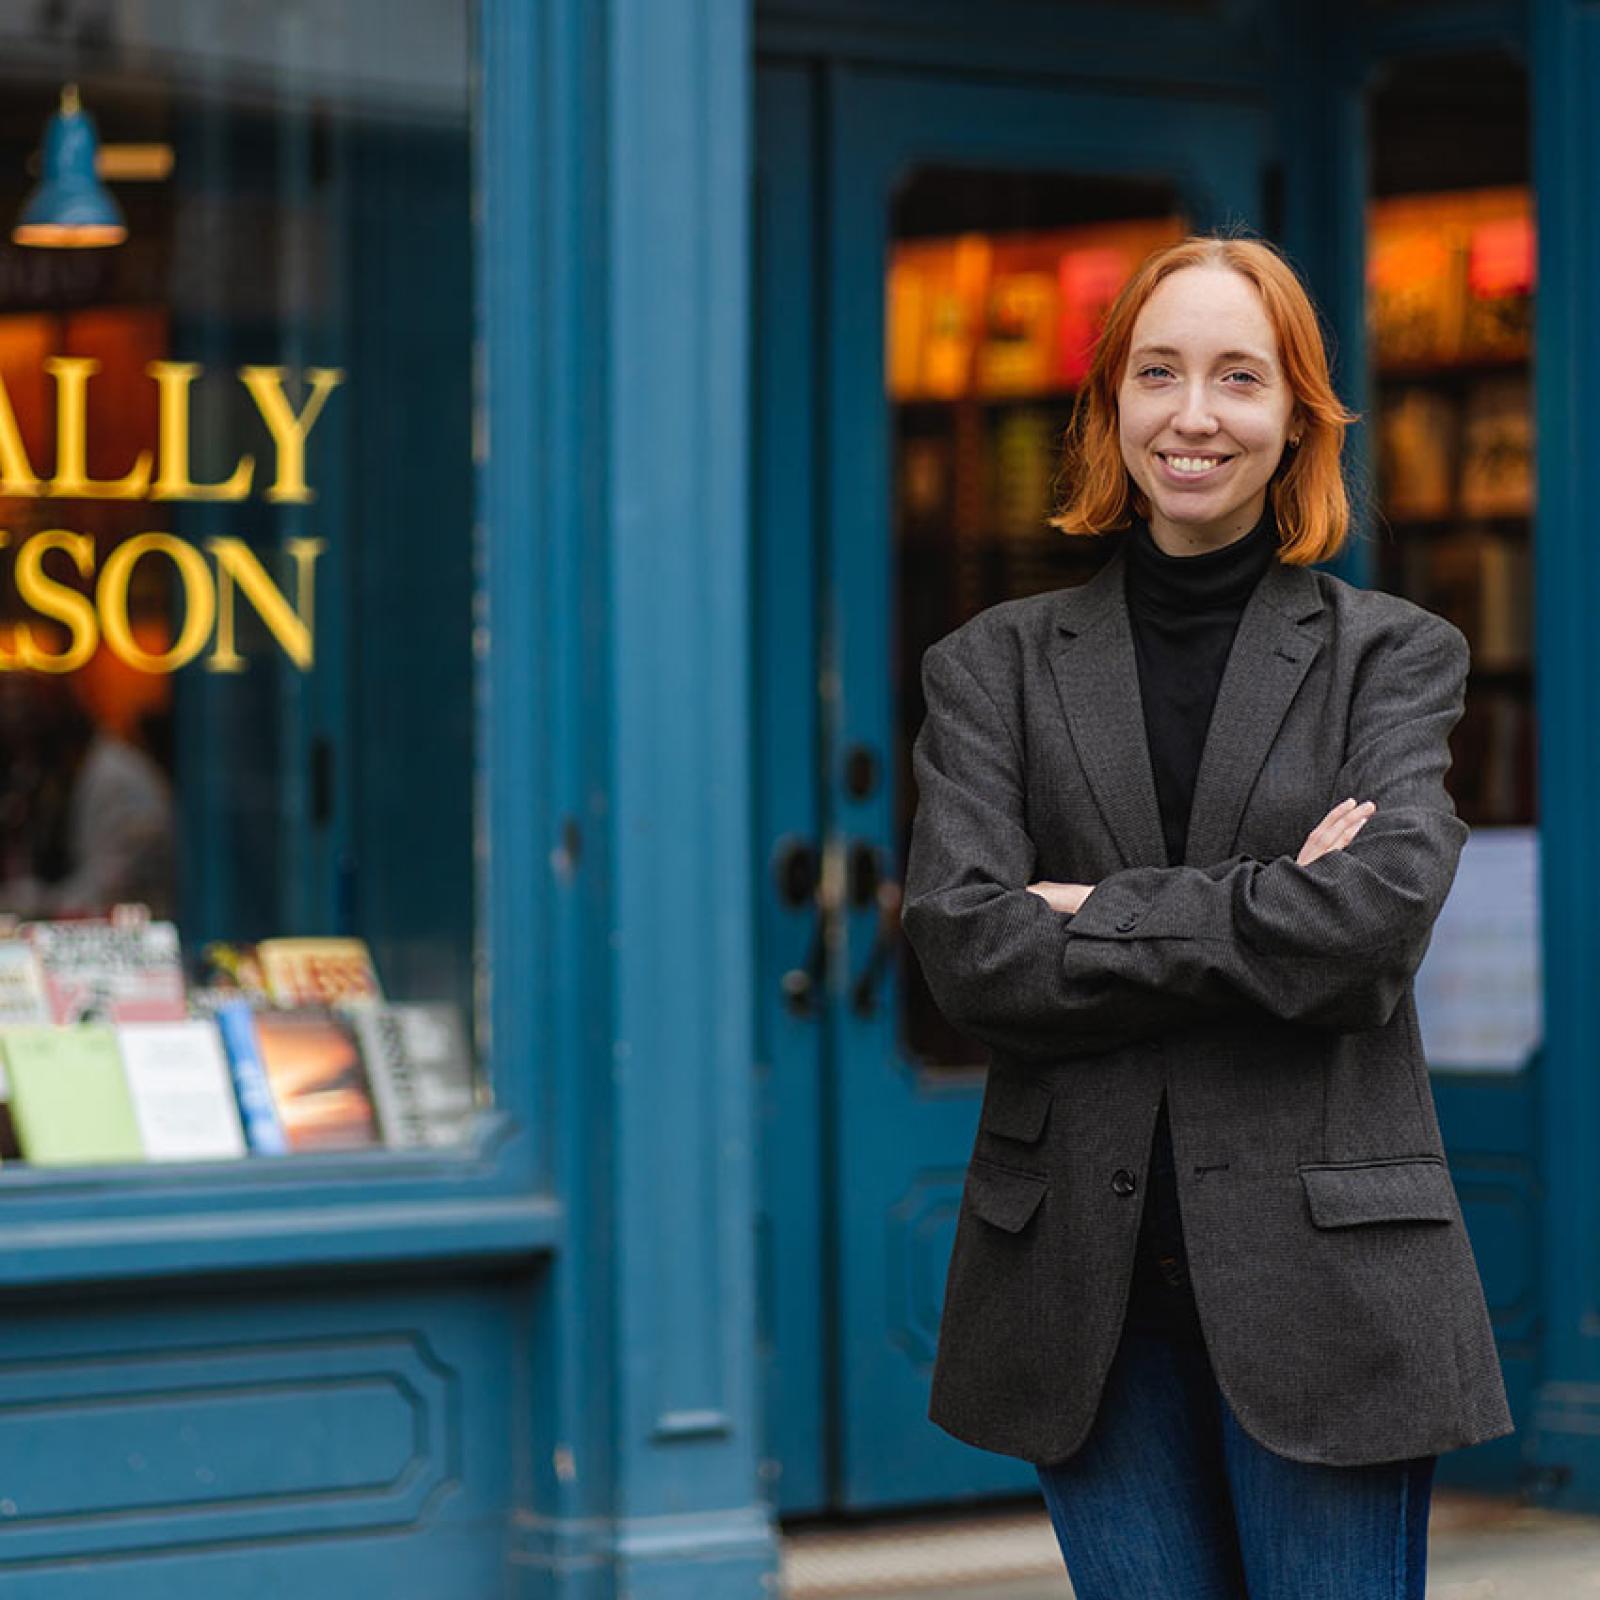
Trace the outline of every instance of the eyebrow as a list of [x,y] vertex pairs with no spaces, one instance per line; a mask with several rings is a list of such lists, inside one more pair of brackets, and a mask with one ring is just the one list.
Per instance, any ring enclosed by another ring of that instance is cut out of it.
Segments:
[[[1230,350],[1219,353],[1216,359],[1221,362],[1238,361],[1245,361],[1268,367],[1273,365],[1270,359],[1261,352],[1245,350]],[[1174,347],[1154,345],[1141,346],[1133,352],[1130,359],[1146,356],[1159,356],[1174,357],[1181,356],[1182,352]]]

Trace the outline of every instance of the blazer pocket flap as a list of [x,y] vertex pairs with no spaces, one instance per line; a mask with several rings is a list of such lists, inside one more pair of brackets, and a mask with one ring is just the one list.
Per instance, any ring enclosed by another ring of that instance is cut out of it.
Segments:
[[1455,1216],[1453,1189],[1447,1167],[1439,1160],[1417,1159],[1342,1165],[1303,1166],[1299,1169],[1310,1206],[1312,1221],[1317,1227],[1331,1228],[1390,1221],[1453,1221]]
[[1048,1180],[1042,1177],[974,1159],[969,1165],[964,1191],[972,1210],[981,1218],[1007,1232],[1018,1232],[1023,1228],[1037,1208],[1048,1186]]
[[981,1129],[1018,1141],[1031,1143],[1040,1137],[1051,1105],[1052,1095],[1050,1090],[1035,1082],[1007,1071],[991,1072],[987,1083],[980,1120]]

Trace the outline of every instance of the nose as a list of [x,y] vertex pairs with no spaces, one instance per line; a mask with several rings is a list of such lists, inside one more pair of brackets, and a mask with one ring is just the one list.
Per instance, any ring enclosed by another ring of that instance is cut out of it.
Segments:
[[1216,419],[1206,403],[1206,393],[1203,381],[1191,381],[1183,386],[1173,424],[1174,429],[1180,433],[1203,435],[1213,433],[1218,429]]

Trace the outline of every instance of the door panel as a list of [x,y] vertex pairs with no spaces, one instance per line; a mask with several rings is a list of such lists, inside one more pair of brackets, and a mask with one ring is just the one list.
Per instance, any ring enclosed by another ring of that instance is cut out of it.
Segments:
[[832,1171],[836,1505],[864,1508],[1034,1488],[1031,1466],[959,1445],[925,1419],[943,1282],[982,1083],[981,1059],[932,1010],[898,928],[898,896],[914,805],[908,755],[922,712],[918,666],[925,647],[976,610],[1010,596],[1081,581],[1098,561],[1046,526],[1055,442],[1103,306],[1149,248],[1192,229],[1258,220],[1263,168],[1258,120],[1236,108],[838,71],[827,82],[825,425],[821,668],[825,822],[843,863],[838,962],[830,973],[826,1089]]
[[[784,66],[762,72],[758,112],[757,245],[760,836],[767,851],[761,912],[762,1326],[770,1481],[779,1512],[874,1508],[1034,1490],[1031,1466],[964,1447],[932,1426],[925,1414],[945,1275],[983,1081],[983,1054],[943,1021],[898,930],[899,891],[915,802],[909,752],[923,715],[919,663],[927,646],[986,605],[1087,578],[1104,553],[1048,528],[1060,436],[1099,316],[1136,261],[1167,238],[1238,222],[1261,224],[1264,121],[1249,108],[871,72]],[[1445,1130],[1513,1382],[1527,1391],[1538,1286],[1524,1268],[1531,1202],[1531,1070],[1493,1077],[1445,1072],[1437,1085]],[[1462,1477],[1502,1484],[1508,1464],[1480,1451]],[[1403,585],[1356,562],[1352,578]]]

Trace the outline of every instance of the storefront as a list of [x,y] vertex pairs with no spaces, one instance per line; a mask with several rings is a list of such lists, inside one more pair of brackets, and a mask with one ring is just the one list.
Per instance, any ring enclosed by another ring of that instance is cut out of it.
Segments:
[[[955,1445],[924,1418],[932,1340],[983,1062],[934,1012],[897,926],[922,649],[982,605],[1082,578],[1094,562],[1046,528],[1057,440],[1098,314],[1143,252],[1190,229],[1258,228],[1290,251],[1328,316],[1366,510],[1340,571],[1450,614],[1474,641],[1474,673],[1451,781],[1475,838],[1419,984],[1426,1048],[1517,1411],[1518,1436],[1449,1460],[1447,1478],[1600,1508],[1600,1188],[1592,1180],[1600,852],[1590,829],[1600,637],[1582,506],[1600,457],[1585,447],[1600,130],[1590,106],[1600,24],[1578,1],[1273,6],[1230,0],[1075,6],[927,4],[308,0],[274,8],[78,0],[0,23],[0,902],[10,1126],[1,1131],[0,1576],[18,1597],[333,1594],[359,1586],[415,1597],[770,1593],[780,1519],[1031,1493],[1028,1468]],[[133,902],[100,932],[99,970],[56,924]],[[228,1035],[242,1007],[260,1058],[256,1103]],[[72,959],[92,999],[62,1000]],[[139,983],[176,1010],[138,1013]],[[284,1150],[251,1119],[270,1103]]]
[[919,1426],[984,1057],[937,1015],[895,925],[914,802],[909,749],[922,715],[919,662],[927,645],[987,604],[1082,581],[1106,554],[1048,529],[1063,431],[1102,311],[1145,253],[1190,231],[1261,230],[1290,252],[1323,309],[1340,392],[1363,417],[1350,452],[1359,528],[1336,570],[1451,616],[1473,643],[1469,705],[1453,741],[1452,793],[1475,831],[1418,983],[1419,1013],[1452,1165],[1482,1268],[1520,1429],[1516,1437],[1446,1460],[1447,1482],[1594,1498],[1584,1419],[1589,1291],[1551,1264],[1596,1256],[1569,1108],[1584,1102],[1586,998],[1565,963],[1589,917],[1576,837],[1590,732],[1578,704],[1590,648],[1572,610],[1583,590],[1556,518],[1584,452],[1549,447],[1582,398],[1564,387],[1581,307],[1553,299],[1577,241],[1565,219],[1583,191],[1566,8],[1392,3],[1356,9],[1153,4],[1099,9],[998,8],[977,29],[961,7],[851,9],[849,27],[788,6],[758,20],[755,424],[761,769],[756,848],[768,874],[760,974],[764,1233],[775,1266],[762,1303],[766,1422],[777,1506],[787,1512],[875,1508],[1032,1488],[1027,1466],[974,1453]]

